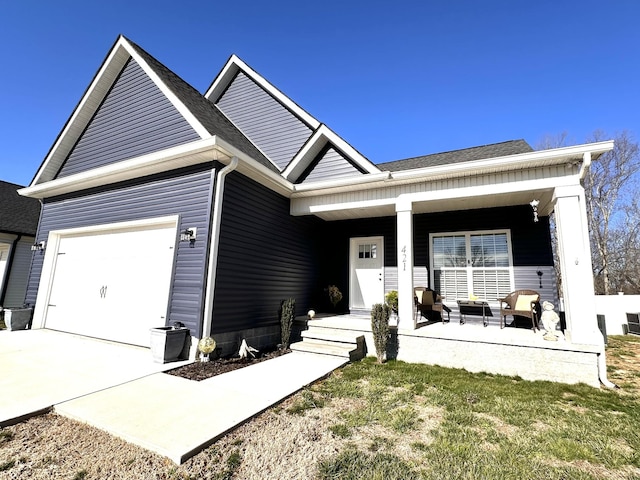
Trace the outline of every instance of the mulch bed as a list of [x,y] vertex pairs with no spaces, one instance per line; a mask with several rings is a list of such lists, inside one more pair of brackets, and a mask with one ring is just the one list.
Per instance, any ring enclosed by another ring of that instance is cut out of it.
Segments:
[[197,362],[170,370],[165,373],[196,381],[204,380],[208,378],[252,365],[281,356],[292,351],[288,349],[285,350],[279,349],[274,351],[261,352],[254,357],[243,359],[235,357],[212,359],[208,362]]

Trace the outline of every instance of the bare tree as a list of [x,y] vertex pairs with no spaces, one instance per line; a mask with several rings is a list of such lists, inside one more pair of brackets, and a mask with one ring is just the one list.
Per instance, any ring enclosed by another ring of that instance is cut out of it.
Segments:
[[[587,205],[595,289],[597,294],[607,294],[617,291],[624,291],[628,293],[640,293],[640,206],[637,198],[640,193],[640,158],[638,145],[630,132],[624,131],[614,138],[615,144],[614,150],[603,155],[593,162],[584,183]],[[566,132],[555,135],[546,134],[536,146],[538,150],[564,147],[575,143]],[[550,218],[550,224],[555,267],[559,288],[561,283],[557,251],[557,243],[554,214]],[[602,131],[596,131],[588,141],[599,141],[609,139]]]
[[[638,145],[629,132],[624,131],[615,137],[615,145],[613,150],[602,155],[593,163],[584,181],[584,185],[587,198],[587,213],[589,221],[596,293],[609,294],[613,291],[611,277],[612,272],[617,271],[617,277],[624,276],[621,271],[624,264],[622,260],[628,256],[628,248],[637,243],[638,233],[637,228],[628,230],[629,226],[625,220],[624,210],[632,213],[634,206],[633,198],[638,194],[638,182],[635,176],[640,170],[640,159]],[[596,131],[590,141],[600,141],[606,139],[604,132]],[[628,213],[626,219],[630,218]]]
[[611,290],[615,291],[635,294],[640,293],[640,206],[636,197],[624,208],[624,221],[613,229],[612,234],[611,251],[613,252],[614,260],[609,271],[609,277]]
[[538,150],[544,150],[558,148],[573,145],[577,142],[570,139],[568,132],[564,131],[558,134],[545,134],[541,140],[537,143],[535,149]]

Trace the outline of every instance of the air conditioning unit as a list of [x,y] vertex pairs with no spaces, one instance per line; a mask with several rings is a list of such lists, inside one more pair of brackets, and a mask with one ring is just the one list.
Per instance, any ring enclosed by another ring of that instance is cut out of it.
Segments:
[[628,329],[629,333],[633,334],[640,335],[640,313],[626,313],[627,319]]

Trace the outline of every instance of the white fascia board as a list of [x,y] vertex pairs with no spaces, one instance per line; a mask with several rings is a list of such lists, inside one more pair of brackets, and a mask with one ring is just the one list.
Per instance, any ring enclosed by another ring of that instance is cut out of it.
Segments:
[[419,177],[429,179],[475,175],[488,172],[496,172],[513,170],[565,163],[569,161],[582,161],[585,153],[590,153],[592,158],[596,158],[603,153],[613,149],[614,141],[607,141],[595,143],[538,151],[480,160],[428,167],[416,169],[392,172],[393,180],[405,180]]
[[23,196],[42,199],[86,189],[115,183],[210,161],[218,161],[224,164],[228,164],[234,156],[241,160],[237,170],[261,184],[285,196],[289,197],[293,189],[293,185],[276,173],[251,158],[229,143],[219,137],[214,136],[161,151],[122,161],[76,174],[20,189],[18,193]]
[[216,103],[222,95],[229,85],[239,70],[239,67],[235,60],[240,60],[233,54],[227,61],[210,86],[207,90],[204,95],[211,102]]
[[381,171],[378,167],[361,154],[347,142],[325,125],[323,124],[321,128],[323,135],[340,150],[367,172],[371,174],[380,173]]
[[216,160],[228,160],[225,153],[217,147],[217,137],[211,137],[205,139],[178,146],[100,167],[76,174],[20,189],[18,193],[24,196],[41,199],[94,187],[118,182],[154,174],[173,169]]
[[239,172],[272,190],[289,198],[295,186],[279,174],[269,169],[221,138],[217,138],[216,144],[220,151],[225,153],[229,160],[222,162],[228,164],[231,158],[237,157],[240,161],[236,169]]
[[317,129],[307,141],[282,173],[285,178],[293,182],[297,180],[324,146],[326,143],[326,137],[323,136],[321,130]]
[[293,185],[293,191],[292,198],[306,196],[313,196],[328,193],[323,190],[332,190],[332,193],[338,193],[339,190],[352,191],[355,189],[361,190],[363,189],[378,188],[391,178],[390,172],[386,171],[377,173],[365,174],[355,177],[348,177],[335,180],[330,180],[301,184],[297,184]]
[[550,179],[540,179],[530,180],[514,183],[505,183],[499,184],[499,191],[496,184],[483,185],[422,192],[409,193],[397,195],[390,195],[385,198],[338,202],[334,203],[323,203],[313,204],[302,208],[293,200],[291,207],[292,214],[298,215],[313,214],[319,214],[344,210],[350,210],[389,206],[395,206],[399,203],[411,203],[468,198],[533,191],[541,191],[570,186],[579,185],[579,179],[577,175],[567,177],[561,177]]
[[364,157],[350,145],[324,124],[321,124],[314,132],[302,148],[289,164],[282,174],[286,178],[292,181],[296,181],[313,160],[318,153],[327,143],[331,143],[342,152],[346,154],[353,162],[368,173],[380,173],[380,169]]
[[123,42],[127,47],[131,56],[140,66],[172,104],[202,139],[207,138],[212,136],[208,131],[193,114],[161,79],[147,63],[129,43],[123,37]]
[[[571,161],[582,162],[585,154],[589,153],[593,159],[612,149],[614,144],[613,140],[596,143],[539,151],[481,160],[392,172],[382,172],[388,176],[387,184],[392,185],[396,183],[410,183],[483,174],[488,173],[494,173],[566,163]],[[359,189],[368,188],[377,188],[376,185],[366,186],[368,174],[362,178],[333,180],[295,185],[295,191],[292,197],[320,195],[328,193],[339,193],[345,191],[351,191],[355,186]]]
[[313,129],[317,129],[321,123],[312,116],[269,82],[238,57],[236,55],[232,55],[220,74],[216,78],[211,86],[205,94],[206,98],[215,103],[219,98],[233,78],[238,70],[241,70],[256,83],[265,90],[284,106],[309,125]]
[[34,185],[51,180],[58,170],[90,121],[106,95],[117,78],[125,63],[130,57],[130,51],[124,45],[124,39],[121,35],[116,42],[73,112],[54,143],[30,185]]

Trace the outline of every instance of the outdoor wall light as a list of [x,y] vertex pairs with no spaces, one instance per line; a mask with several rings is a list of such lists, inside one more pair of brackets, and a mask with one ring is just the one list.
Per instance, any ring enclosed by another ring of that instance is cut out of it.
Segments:
[[197,227],[188,227],[190,228],[186,228],[183,232],[182,231],[180,237],[180,241],[186,241],[190,242],[190,247],[193,248],[197,237]]
[[532,206],[534,218],[534,222],[538,222],[538,210],[539,200],[533,199],[530,203],[531,208]]
[[542,281],[543,272],[541,270],[537,270],[537,274],[539,279],[539,288],[543,288]]
[[44,251],[46,247],[46,241],[42,241],[40,242],[34,243],[31,247],[31,251]]

